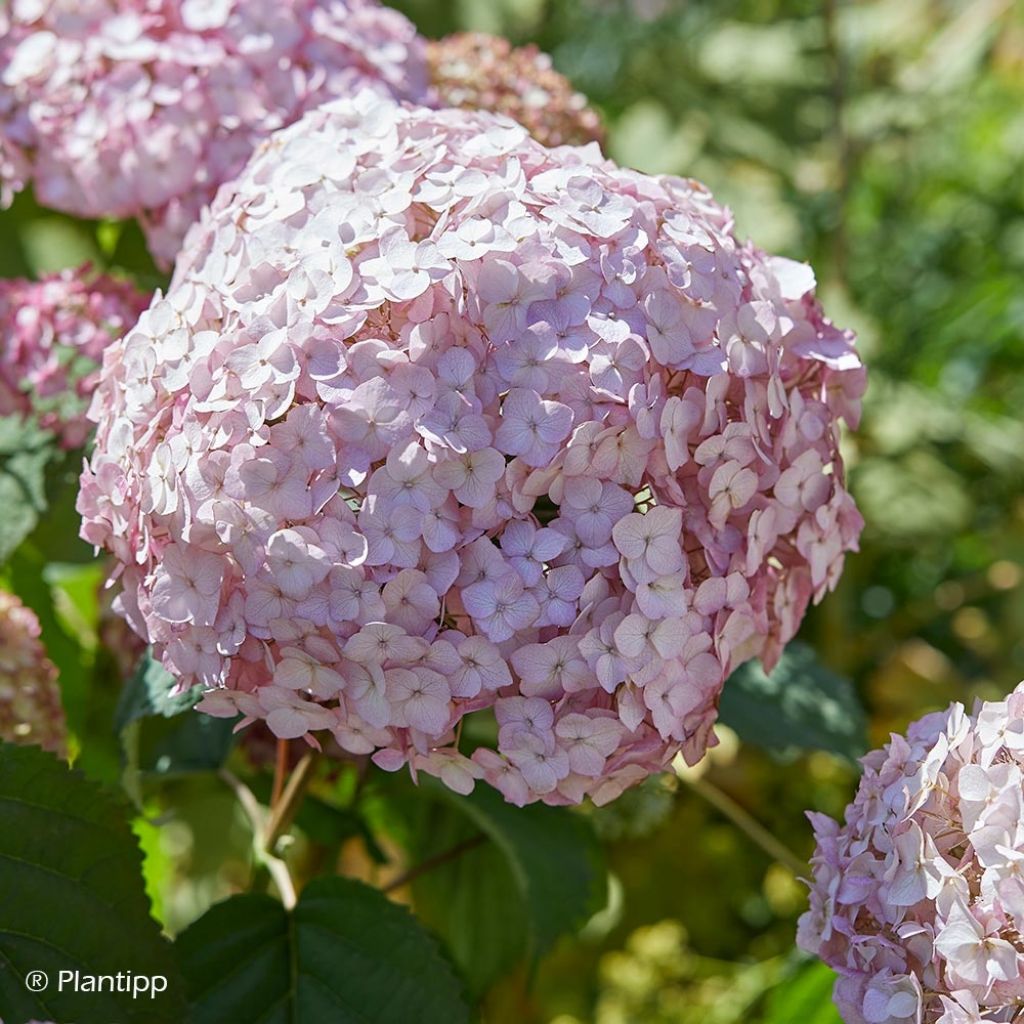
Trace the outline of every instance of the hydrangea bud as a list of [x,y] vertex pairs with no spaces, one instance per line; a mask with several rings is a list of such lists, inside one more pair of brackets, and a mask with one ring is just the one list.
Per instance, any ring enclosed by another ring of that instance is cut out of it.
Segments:
[[482,33],[458,33],[427,44],[427,60],[431,82],[441,106],[490,111],[508,116],[521,124],[541,143],[552,146],[600,141],[603,133],[599,117],[588,105],[585,97],[574,90],[568,80],[553,68],[551,58],[532,45],[514,48],[506,39]]
[[66,727],[57,680],[57,669],[47,657],[39,638],[41,631],[36,615],[11,594],[0,591],[0,740],[17,743],[34,744],[63,756],[66,739]]
[[[264,720],[281,739],[329,733],[352,754],[371,754],[382,768],[429,772],[462,792],[484,777],[514,803],[606,801],[682,754],[695,763],[709,742],[723,678],[742,661],[758,654],[770,665],[797,629],[807,604],[831,588],[862,524],[844,483],[838,420],[856,421],[864,373],[849,336],[822,316],[809,268],[738,243],[729,216],[699,183],[620,170],[591,147],[546,149],[509,120],[481,113],[402,107],[364,93],[323,107],[269,140],[191,234],[170,286],[107,357],[93,407],[99,438],[78,499],[85,539],[111,551],[123,566],[120,607],[183,685],[206,685],[205,712]],[[496,749],[459,747],[463,717],[486,711],[496,719]]]
[[157,262],[169,266],[180,248],[183,235],[221,183],[235,176],[260,140],[326,100],[366,86],[396,98],[422,98],[427,85],[422,41],[408,19],[373,0],[47,0],[13,0],[10,12],[0,11],[0,175],[7,195],[31,183],[41,204],[82,217],[140,217]]
[[148,304],[150,297],[137,291],[131,284],[95,273],[88,265],[35,280],[0,279],[0,415],[36,415],[41,425],[55,433],[66,449],[83,446],[91,426],[85,415],[98,375],[103,352],[113,339],[129,328]]
[[927,715],[863,759],[864,774],[842,825],[823,815],[810,813],[817,841],[809,911],[800,919],[798,940],[802,948],[819,956],[839,973],[834,996],[846,1024],[965,1024],[1018,1019],[1024,996],[1024,939],[1020,930],[1024,915],[1024,684],[1003,701],[982,703],[970,716],[958,702],[944,712]]

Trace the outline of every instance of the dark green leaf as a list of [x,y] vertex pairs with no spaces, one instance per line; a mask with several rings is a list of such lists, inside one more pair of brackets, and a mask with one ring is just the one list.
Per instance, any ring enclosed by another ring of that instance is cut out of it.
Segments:
[[[150,915],[141,873],[142,858],[121,802],[50,755],[36,748],[0,744],[0,955],[0,1018],[15,1024],[33,1017],[43,1020],[120,1021],[129,1024],[179,1024],[184,1017],[180,980],[172,952]],[[70,984],[60,985],[61,971],[77,971],[84,975],[160,975],[168,980],[168,991],[156,997],[133,999],[131,992],[76,992]],[[45,971],[50,981],[44,992],[32,993],[24,983],[30,971]]]
[[203,689],[200,684],[182,692],[175,692],[176,680],[152,655],[148,649],[140,660],[132,677],[122,691],[115,719],[115,726],[119,732],[132,722],[148,716],[172,717],[192,708],[201,697]]
[[47,562],[82,563],[96,561],[93,547],[80,538],[81,518],[76,507],[82,463],[82,451],[56,453],[46,467],[46,509],[29,538],[36,549],[45,553]]
[[393,903],[376,890],[346,878],[325,878],[309,883],[291,914],[269,897],[245,894],[217,905],[178,938],[176,948],[190,997],[193,1024],[327,1022],[338,1024],[459,1024],[470,1019],[458,980],[433,939],[405,909]]
[[[528,953],[534,960],[548,951],[559,936],[580,927],[606,903],[607,879],[601,848],[588,821],[569,809],[536,804],[518,808],[508,803],[491,787],[478,785],[471,795],[462,797],[438,785],[430,787],[494,842],[505,859],[519,899],[525,909]],[[451,928],[459,926],[452,920]]]
[[46,507],[46,467],[57,451],[52,435],[19,416],[0,417],[0,509],[4,509],[0,521],[0,563],[4,562],[35,527]]
[[826,750],[855,760],[867,750],[865,715],[851,682],[822,665],[809,647],[800,643],[790,643],[770,676],[765,673],[758,662],[749,662],[737,669],[726,682],[720,702],[720,720],[735,731],[743,740],[761,746],[781,756],[804,750]]
[[216,771],[222,766],[234,742],[234,719],[217,718],[194,711],[188,711],[171,719],[155,716],[139,719],[131,724],[121,733],[129,772],[150,776],[170,777],[197,772]]
[[216,718],[191,710],[202,694],[202,687],[197,685],[179,694],[172,693],[176,680],[148,652],[141,659],[133,676],[123,691],[115,716],[115,726],[121,737],[126,761],[126,785],[137,800],[140,796],[139,785],[143,776],[169,777],[197,772],[215,771],[222,766],[233,744],[235,719]]
[[[464,850],[450,860],[425,872],[414,881],[412,889],[416,911],[425,924],[441,936],[474,997],[480,996],[496,980],[511,969],[526,956],[529,946],[529,923],[526,905],[505,854],[492,841]],[[480,834],[478,827],[452,807],[437,802],[425,820],[425,841],[417,851],[417,857],[423,860],[458,848]]]

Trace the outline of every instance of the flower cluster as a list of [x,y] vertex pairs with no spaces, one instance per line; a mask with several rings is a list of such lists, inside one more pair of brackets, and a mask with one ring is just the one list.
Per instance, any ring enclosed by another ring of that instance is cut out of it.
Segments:
[[407,18],[371,0],[15,0],[9,13],[0,12],[0,175],[7,193],[31,183],[41,204],[82,217],[141,217],[156,260],[169,266],[180,248],[183,235],[221,183],[235,176],[260,140],[324,101],[366,86],[399,98],[422,98],[427,87],[423,43]]
[[92,427],[85,414],[97,381],[103,352],[112,340],[131,327],[148,304],[150,296],[139,293],[131,284],[95,273],[88,265],[42,278],[39,282],[14,279],[0,280],[0,415],[36,414],[43,426],[57,434],[65,448],[81,447]]
[[[123,567],[120,607],[184,685],[206,684],[205,712],[263,720],[283,739],[330,730],[342,748],[392,770],[408,764],[465,791],[484,777],[513,802],[607,800],[682,753],[694,763],[707,747],[724,677],[755,654],[772,664],[808,606],[834,583],[862,525],[843,483],[837,419],[856,420],[864,374],[848,335],[823,319],[809,268],[736,243],[729,216],[699,183],[620,170],[590,147],[547,150],[509,120],[482,113],[404,108],[364,93],[319,109],[266,143],[231,190],[223,189],[179,260],[173,283],[107,357],[93,409],[100,424],[96,451],[81,483],[82,537],[113,552]],[[492,710],[495,748],[460,752],[464,715]]]
[[427,59],[432,86],[442,106],[488,111],[506,115],[523,125],[535,139],[548,146],[600,141],[602,133],[601,121],[582,95],[574,91],[569,81],[552,67],[551,59],[532,45],[515,48],[505,39],[482,33],[458,33],[427,44]]
[[47,657],[39,638],[41,630],[37,617],[13,595],[0,590],[0,740],[37,745],[58,754],[63,754],[66,737],[66,728],[57,679],[57,669]]
[[970,716],[960,704],[918,720],[906,733],[863,759],[864,777],[842,825],[823,815],[811,814],[817,840],[810,910],[801,918],[798,939],[801,946],[839,971],[834,997],[847,1024],[972,1024],[1019,1019],[1024,999],[1024,717],[1024,683],[1004,701],[984,703]]

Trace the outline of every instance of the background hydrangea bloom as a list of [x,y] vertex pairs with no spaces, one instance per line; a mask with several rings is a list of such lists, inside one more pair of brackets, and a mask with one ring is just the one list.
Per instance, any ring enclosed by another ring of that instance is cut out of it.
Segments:
[[81,447],[92,427],[85,415],[97,379],[104,349],[135,322],[150,300],[130,284],[94,272],[88,265],[35,280],[0,279],[0,415],[37,414],[42,425],[56,433],[66,448]]
[[890,1022],[957,1024],[1017,1019],[1024,994],[1024,869],[1024,688],[1020,687],[1004,701],[982,703],[972,716],[959,704],[923,718],[863,759],[864,773],[854,802],[848,806],[843,826],[824,815],[810,814],[817,838],[810,910],[801,918],[798,942],[840,972],[834,996],[847,1024]]
[[10,742],[36,744],[57,754],[63,754],[66,738],[66,727],[57,680],[57,669],[47,657],[39,638],[41,630],[37,617],[13,595],[0,590],[0,739]]
[[239,171],[259,140],[329,98],[366,86],[399,98],[422,98],[426,84],[423,44],[409,20],[371,0],[14,0],[9,13],[0,12],[0,173],[7,194],[31,183],[41,204],[82,217],[141,217],[157,261],[170,265],[179,249],[182,237],[220,185]]
[[[405,109],[366,93],[322,108],[265,143],[236,185],[222,191],[179,261],[171,288],[108,355],[93,407],[100,435],[79,499],[84,538],[113,552],[123,565],[121,607],[183,684],[207,684],[206,712],[265,720],[277,737],[298,739],[329,729],[342,747],[390,769],[426,770],[463,792],[483,776],[513,802],[607,800],[682,752],[693,763],[708,745],[722,681],[739,662],[759,654],[771,665],[808,606],[834,583],[861,524],[843,481],[837,418],[856,419],[864,372],[847,335],[823,319],[809,269],[736,243],[729,216],[698,183],[619,170],[591,148],[547,150],[506,119],[452,110]],[[498,748],[459,752],[464,715],[493,708]]]
[[552,146],[600,141],[602,134],[600,119],[566,78],[554,69],[550,57],[533,45],[514,47],[505,39],[483,33],[458,33],[427,43],[427,59],[431,81],[440,105],[468,109],[484,110],[507,115],[526,127],[532,136],[545,145]]

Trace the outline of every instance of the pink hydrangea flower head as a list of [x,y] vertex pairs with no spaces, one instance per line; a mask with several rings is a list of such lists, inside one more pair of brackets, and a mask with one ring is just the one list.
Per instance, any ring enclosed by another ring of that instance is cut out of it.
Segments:
[[601,120],[581,94],[575,91],[568,80],[552,67],[551,58],[532,45],[513,47],[507,40],[484,33],[469,32],[455,34],[427,43],[427,59],[431,83],[441,106],[490,111],[510,117],[526,127],[532,136],[546,146],[579,145],[603,139]]
[[132,326],[151,298],[137,291],[130,283],[95,273],[88,265],[35,280],[0,279],[0,415],[35,414],[43,426],[55,432],[65,448],[81,447],[92,427],[85,414],[97,381],[104,350],[118,336]]
[[409,20],[374,0],[46,0],[13,0],[9,14],[0,13],[0,174],[6,196],[30,183],[42,204],[82,217],[140,217],[157,262],[169,266],[179,251],[184,234],[221,183],[235,176],[260,140],[324,101],[366,86],[396,98],[423,99],[427,87],[423,44]]
[[66,726],[57,679],[57,669],[47,657],[39,638],[41,630],[36,615],[11,594],[0,591],[0,741],[37,745],[62,756],[65,751]]
[[[547,150],[511,121],[490,114],[403,107],[367,94],[325,106],[265,143],[233,188],[222,190],[178,263],[174,280],[108,357],[92,410],[99,423],[98,446],[82,481],[83,536],[122,562],[120,608],[182,682],[208,685],[203,711],[266,720],[279,737],[309,737],[326,729],[351,753],[372,754],[380,766],[428,772],[463,790],[482,776],[514,802],[608,800],[682,753],[694,763],[708,744],[723,680],[738,663],[757,654],[770,664],[798,626],[806,606],[832,586],[860,528],[838,450],[838,409],[854,410],[864,374],[849,337],[822,317],[809,269],[736,242],[729,215],[695,182],[622,171],[590,147]],[[498,750],[461,750],[462,718],[488,710],[498,718]]]
[[810,814],[817,840],[809,911],[800,919],[798,942],[839,972],[834,998],[846,1023],[906,1022],[910,1024],[959,1024],[1017,1019],[1024,996],[1024,943],[1020,929],[1024,914],[1024,683],[1003,701],[981,703],[970,716],[960,703],[925,717],[863,759],[864,776],[841,825],[824,815]]

